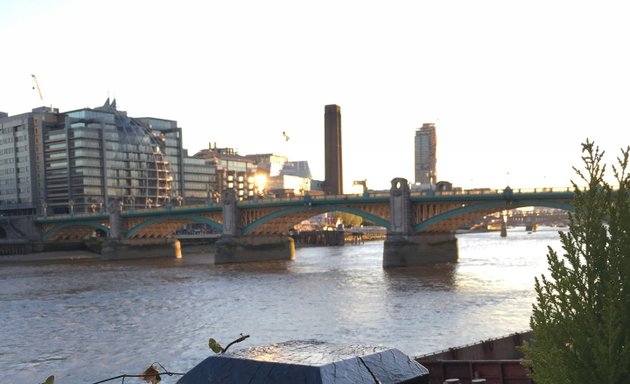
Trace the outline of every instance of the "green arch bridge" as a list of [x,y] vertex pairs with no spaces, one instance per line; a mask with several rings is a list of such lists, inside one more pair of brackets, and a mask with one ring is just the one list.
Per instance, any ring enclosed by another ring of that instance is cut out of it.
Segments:
[[505,210],[529,206],[547,207],[573,211],[574,193],[571,188],[556,189],[542,188],[524,190],[507,188],[500,190],[481,189],[452,192],[437,192],[433,191],[411,192],[405,179],[397,178],[392,180],[392,186],[389,192],[354,195],[301,196],[292,198],[237,201],[231,192],[224,193],[222,204],[213,204],[201,206],[175,206],[150,209],[124,209],[114,203],[107,211],[86,214],[42,216],[35,219],[43,240],[50,241],[79,240],[98,230],[109,237],[124,240],[173,238],[178,229],[188,224],[197,223],[207,224],[229,238],[251,238],[269,236],[286,236],[290,228],[304,220],[322,213],[337,211],[351,213],[386,229],[388,234],[384,252],[384,265],[388,266],[417,264],[405,256],[417,253],[440,253],[442,248],[447,255],[455,252],[455,260],[450,255],[429,261],[456,261],[456,241],[454,235],[456,229],[481,217]]

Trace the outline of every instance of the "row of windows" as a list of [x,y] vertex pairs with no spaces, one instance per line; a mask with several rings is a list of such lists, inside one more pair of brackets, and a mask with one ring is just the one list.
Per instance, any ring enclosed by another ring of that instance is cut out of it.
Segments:
[[120,152],[117,152],[113,153],[108,153],[108,158],[111,159],[120,160],[143,161],[147,161],[152,160],[152,155],[145,153],[140,153]]
[[189,182],[187,181],[185,185],[187,190],[189,190],[208,191],[210,187],[210,183],[203,183]]
[[71,153],[72,156],[77,157],[85,157],[100,158],[100,151],[92,149],[76,149],[78,150],[73,150]]
[[89,110],[82,110],[73,112],[66,113],[68,117],[79,119],[85,119],[104,120],[102,121],[113,123],[115,119],[114,115],[111,113],[97,111]]
[[[16,183],[16,179],[15,177],[5,178],[0,178],[0,185],[15,185]],[[17,181],[17,184],[30,184],[30,178],[28,177],[19,177]]]
[[103,181],[99,178],[81,177],[75,177],[72,179],[72,183],[75,184],[85,185],[94,186],[101,186]]
[[166,155],[170,155],[175,156],[179,155],[180,153],[179,149],[177,148],[166,147],[165,152]]
[[20,153],[21,152],[27,152],[28,150],[28,145],[20,145],[15,147],[16,152]]
[[61,140],[65,141],[66,140],[66,136],[65,132],[63,132],[59,133],[49,134],[47,138],[45,139],[48,141],[61,141]]
[[84,128],[88,128],[100,130],[104,128],[103,126],[106,125],[99,122],[75,122],[70,124],[70,128],[73,130],[79,130]]
[[8,126],[0,128],[0,132],[2,134],[7,134],[19,131],[19,129],[20,131],[22,126]]
[[[12,123],[10,123],[6,123],[4,124],[0,124],[0,134],[10,134],[16,132],[22,132],[27,130],[27,127],[24,125],[17,125],[11,126],[7,125]],[[13,122],[14,125],[17,122]]]
[[52,152],[51,154],[50,152],[46,158],[48,160],[65,159],[66,157],[66,153],[64,152]]
[[90,130],[85,130],[79,129],[81,130],[73,130],[71,136],[71,138],[77,139],[78,138],[85,138],[100,139],[100,136],[98,131]]
[[101,188],[90,187],[86,187],[84,188],[83,189],[83,193],[87,195],[101,195]]
[[[149,167],[146,162],[121,161],[115,161],[111,160],[109,161],[108,162],[108,168],[115,169],[134,169],[143,170],[149,168]],[[153,167],[152,163],[149,163],[151,168],[153,168]]]
[[214,175],[204,174],[199,174],[185,173],[184,176],[184,180],[188,182],[189,181],[205,182],[209,182],[211,180],[215,180]]
[[28,187],[21,187],[17,188],[13,187],[11,188],[0,188],[0,195],[8,195],[25,194],[29,194],[30,192],[30,188]]
[[76,159],[71,162],[72,165],[78,167],[84,166],[91,167],[98,167],[102,166],[100,160],[96,159]]
[[147,174],[147,172],[143,170],[118,169],[108,169],[107,173],[108,177],[113,178],[145,178]]
[[189,198],[208,199],[208,193],[204,191],[198,191],[200,190],[194,191],[196,190],[191,190],[187,189],[185,192],[185,197]]
[[73,170],[73,175],[77,175],[82,176],[82,175],[87,176],[97,176],[101,177],[102,173],[100,168],[79,168],[81,169],[77,169]]
[[84,140],[80,139],[82,140],[74,140],[74,141],[70,143],[70,147],[73,148],[93,148],[97,149],[101,148],[100,141],[88,140]]
[[50,144],[46,146],[46,149],[50,150],[54,150],[65,149],[66,147],[66,146],[65,142],[61,143],[58,143]]
[[145,186],[145,184],[144,180],[140,179],[108,179],[108,183],[107,181],[108,186],[129,187],[140,187]]
[[140,153],[144,154],[153,153],[153,149],[148,141],[143,143],[137,144],[123,144],[116,142],[107,142],[106,146],[109,149],[115,150],[121,152],[136,153]]
[[67,161],[50,161],[52,162],[48,162],[46,165],[47,168],[66,168],[68,164]]

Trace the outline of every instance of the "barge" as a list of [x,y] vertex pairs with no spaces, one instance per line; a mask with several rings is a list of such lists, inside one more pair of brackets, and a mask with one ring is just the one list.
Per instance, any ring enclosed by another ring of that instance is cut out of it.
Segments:
[[522,364],[523,354],[516,348],[531,339],[531,331],[527,331],[468,345],[457,347],[426,355],[418,356],[414,359],[429,370],[429,384],[457,383],[466,384],[531,384],[535,383],[527,375],[527,371]]

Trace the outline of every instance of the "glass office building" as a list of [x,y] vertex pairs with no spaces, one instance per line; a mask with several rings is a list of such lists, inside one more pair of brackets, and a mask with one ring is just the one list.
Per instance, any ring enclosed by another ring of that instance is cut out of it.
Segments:
[[181,129],[177,128],[175,121],[148,118],[136,119],[128,117],[125,112],[117,110],[115,101],[110,103],[109,99],[102,107],[65,112],[63,122],[45,129],[43,139],[44,143],[46,186],[46,203],[51,213],[100,211],[106,208],[112,199],[119,201],[128,209],[136,207],[152,207],[168,204],[181,193],[181,172],[182,156]]

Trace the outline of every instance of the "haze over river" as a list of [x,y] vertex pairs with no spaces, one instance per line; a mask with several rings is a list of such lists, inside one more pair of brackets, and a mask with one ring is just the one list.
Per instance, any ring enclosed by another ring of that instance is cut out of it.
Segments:
[[[169,259],[115,262],[77,261],[0,264],[0,369],[4,383],[41,383],[50,375],[55,375],[57,383],[91,383],[125,373],[137,374],[156,361],[172,371],[185,372],[212,353],[208,346],[208,338],[212,337],[225,345],[243,333],[250,334],[250,338],[231,349],[298,339],[307,339],[394,347],[414,356],[528,329],[534,294],[534,277],[546,271],[547,245],[561,251],[557,229],[543,229],[530,234],[519,228],[510,231],[507,238],[501,238],[498,232],[459,235],[459,264],[419,268],[382,269],[382,241],[341,247],[297,248],[295,261],[272,262],[216,266],[208,262],[208,255],[186,255],[180,260]],[[178,378],[163,377],[163,383],[174,383]]]

